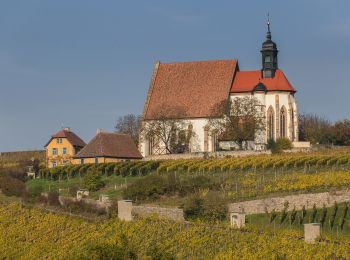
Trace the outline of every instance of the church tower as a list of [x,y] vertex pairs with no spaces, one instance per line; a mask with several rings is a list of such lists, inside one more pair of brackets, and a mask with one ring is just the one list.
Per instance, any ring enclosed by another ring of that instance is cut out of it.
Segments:
[[268,17],[267,27],[268,25],[268,30],[266,35],[266,39],[262,45],[261,53],[262,55],[262,78],[273,78],[275,75],[275,73],[278,68],[278,63],[277,56],[278,52],[276,43],[275,43],[271,40],[270,21]]

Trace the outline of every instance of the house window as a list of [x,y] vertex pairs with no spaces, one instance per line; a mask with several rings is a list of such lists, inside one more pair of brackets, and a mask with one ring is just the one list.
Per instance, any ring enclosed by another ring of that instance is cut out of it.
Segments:
[[267,136],[268,140],[273,140],[274,138],[274,111],[272,107],[273,106],[270,106],[267,112]]
[[96,156],[95,161],[96,165],[98,162],[98,158]]
[[280,137],[285,138],[287,136],[286,133],[286,111],[285,107],[282,107],[282,108],[280,112]]
[[57,155],[57,148],[52,148],[52,153],[51,151],[52,155]]
[[62,138],[57,138],[56,140],[57,144],[61,144],[62,142]]
[[62,150],[62,154],[65,155],[68,153],[67,150],[67,148],[65,146]]
[[80,164],[84,164],[84,159],[80,159]]
[[57,165],[55,161],[52,161],[51,165],[53,166],[51,167],[56,167]]

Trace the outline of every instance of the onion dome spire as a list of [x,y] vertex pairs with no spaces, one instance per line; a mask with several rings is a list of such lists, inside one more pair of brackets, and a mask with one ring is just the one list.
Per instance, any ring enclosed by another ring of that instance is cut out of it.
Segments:
[[268,30],[266,36],[266,40],[263,42],[261,51],[262,55],[262,77],[265,78],[273,78],[275,74],[275,72],[278,68],[277,55],[278,52],[276,43],[271,40],[271,30],[270,28],[271,24],[269,15],[268,13],[267,27]]

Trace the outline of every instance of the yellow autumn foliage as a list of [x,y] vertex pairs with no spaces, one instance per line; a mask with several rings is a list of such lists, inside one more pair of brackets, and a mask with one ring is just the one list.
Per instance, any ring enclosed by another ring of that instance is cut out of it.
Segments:
[[[249,227],[242,231],[232,229],[228,227],[212,227],[200,223],[186,224],[154,219],[143,219],[132,222],[125,222],[114,219],[97,222],[88,222],[78,218],[48,213],[35,208],[29,209],[17,204],[0,205],[0,259],[103,259],[107,259],[116,246],[123,246],[122,237],[126,238],[128,242],[128,249],[133,250],[139,259],[151,259],[152,252],[156,251],[178,259],[308,259],[341,258],[346,259],[350,258],[350,251],[347,240],[339,243],[318,243],[314,245],[305,244],[302,240],[302,232],[293,230],[257,230]],[[99,250],[94,250],[94,246],[98,246]]]

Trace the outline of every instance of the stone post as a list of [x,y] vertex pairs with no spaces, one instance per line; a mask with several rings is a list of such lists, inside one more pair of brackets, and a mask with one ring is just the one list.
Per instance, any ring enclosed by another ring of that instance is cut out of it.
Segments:
[[133,207],[132,202],[131,200],[120,200],[122,201],[118,201],[118,218],[122,220],[128,221],[132,221],[133,219],[132,211]]
[[245,227],[245,214],[243,213],[239,213],[234,212],[230,213],[230,218],[231,226],[235,228],[241,228]]
[[308,224],[304,224],[304,241],[307,243],[313,244],[317,241],[316,240],[320,235],[320,224],[318,223],[312,223]]

